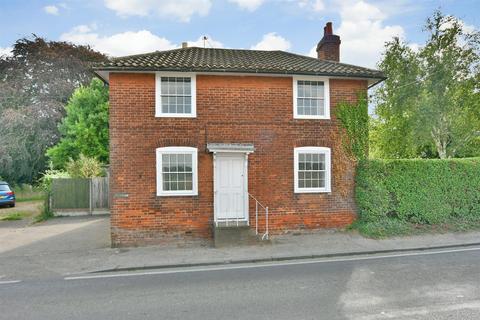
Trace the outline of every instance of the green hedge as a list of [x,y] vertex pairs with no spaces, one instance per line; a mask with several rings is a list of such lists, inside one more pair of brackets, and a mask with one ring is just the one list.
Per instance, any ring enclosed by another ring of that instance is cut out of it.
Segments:
[[364,160],[359,162],[356,180],[356,198],[361,221],[372,223],[394,219],[399,221],[420,224],[440,224],[458,220],[477,220],[480,216],[480,158],[465,158],[444,160],[434,159],[388,160]]

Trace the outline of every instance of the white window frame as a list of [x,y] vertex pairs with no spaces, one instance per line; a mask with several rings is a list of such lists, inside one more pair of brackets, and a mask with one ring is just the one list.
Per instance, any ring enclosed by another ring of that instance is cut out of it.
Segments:
[[[294,148],[294,193],[327,193],[331,192],[331,149],[327,147],[300,147]],[[316,154],[321,153],[325,154],[325,188],[298,188],[298,172],[299,168],[298,163],[300,153],[309,153]]]
[[[307,76],[294,76],[293,79],[293,109],[294,119],[330,119],[330,97],[329,78],[325,77]],[[298,89],[298,81],[320,81],[324,83],[324,99],[325,115],[299,115],[297,107]]]
[[[186,118],[196,118],[196,73],[171,72],[157,72],[155,75],[155,117],[163,117]],[[161,77],[182,77],[191,79],[191,113],[162,113],[161,94]]]
[[[198,173],[197,160],[198,153],[197,148],[189,147],[162,147],[156,149],[156,158],[157,192],[157,196],[194,196],[198,195],[198,183],[197,177]],[[162,154],[192,154],[192,190],[171,190],[163,191],[163,177],[162,172],[163,168],[162,163]]]

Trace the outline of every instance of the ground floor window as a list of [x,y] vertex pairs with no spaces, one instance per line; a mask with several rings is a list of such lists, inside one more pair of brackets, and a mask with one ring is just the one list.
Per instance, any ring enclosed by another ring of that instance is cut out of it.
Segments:
[[156,152],[157,170],[157,196],[193,195],[197,195],[197,149],[190,147],[166,147],[162,148],[157,148]]
[[331,155],[330,148],[322,147],[299,147],[294,149],[294,181],[295,185],[294,189],[295,193],[310,193],[331,192]]

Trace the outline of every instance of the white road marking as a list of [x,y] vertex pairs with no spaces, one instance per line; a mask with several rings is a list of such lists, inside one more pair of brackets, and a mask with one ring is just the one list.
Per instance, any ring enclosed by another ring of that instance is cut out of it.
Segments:
[[5,284],[12,284],[21,282],[21,280],[11,280],[9,281],[0,281],[0,285]]
[[91,279],[114,278],[123,277],[142,276],[168,274],[198,272],[229,270],[242,269],[257,268],[274,267],[294,265],[319,264],[322,263],[341,262],[356,261],[380,259],[385,259],[401,257],[418,256],[442,254],[459,252],[480,251],[480,247],[476,247],[472,248],[452,249],[446,250],[432,251],[412,252],[387,255],[382,255],[362,256],[342,258],[320,259],[290,261],[262,263],[258,263],[247,265],[225,265],[210,267],[194,267],[179,269],[172,269],[155,271],[107,274],[86,275],[65,277],[64,280],[86,280]]

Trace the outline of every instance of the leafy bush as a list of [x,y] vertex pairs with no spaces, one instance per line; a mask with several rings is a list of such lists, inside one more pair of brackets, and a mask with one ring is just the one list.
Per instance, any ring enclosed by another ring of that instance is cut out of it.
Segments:
[[67,172],[60,170],[56,170],[51,168],[45,171],[40,179],[40,185],[48,194],[51,190],[52,179],[63,178],[69,178],[70,176]]
[[104,169],[102,163],[96,159],[92,157],[88,157],[80,153],[79,159],[76,160],[70,159],[66,166],[67,172],[71,177],[76,178],[88,178],[101,176],[105,175]]
[[392,220],[407,223],[425,225],[457,224],[463,227],[470,221],[477,223],[480,219],[480,158],[466,158],[464,159],[426,160],[422,159],[402,160],[364,160],[359,163],[356,180],[356,198],[360,216],[359,221],[369,223],[377,223]]

